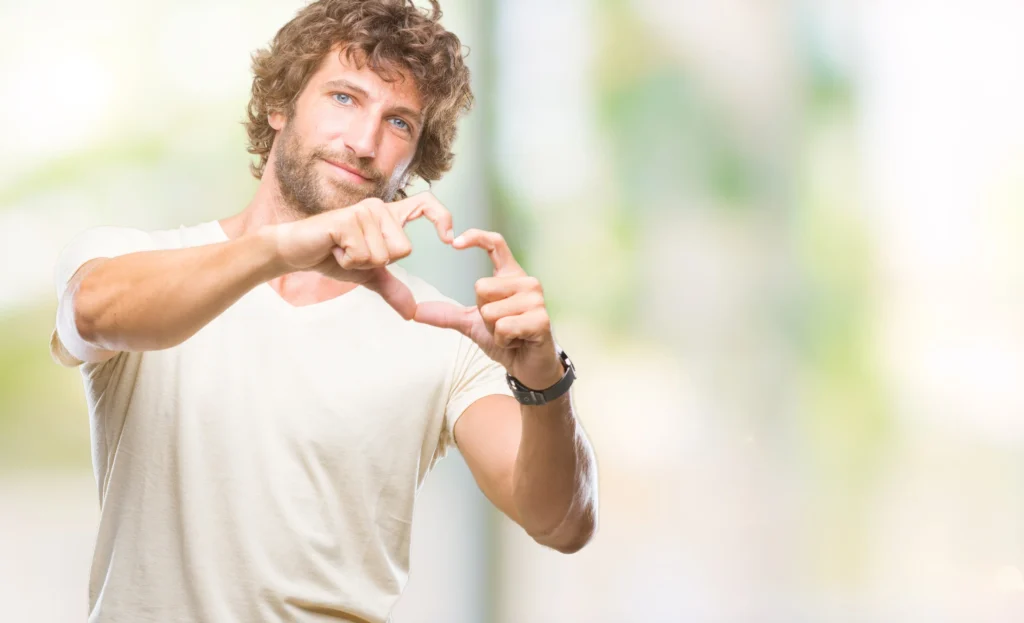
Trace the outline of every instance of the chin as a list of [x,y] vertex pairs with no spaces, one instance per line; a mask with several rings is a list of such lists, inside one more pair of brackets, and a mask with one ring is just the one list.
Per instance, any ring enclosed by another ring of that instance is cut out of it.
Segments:
[[371,189],[362,189],[345,184],[334,182],[327,182],[325,191],[323,195],[326,200],[324,203],[327,209],[335,209],[347,207],[355,204],[367,198],[375,196]]

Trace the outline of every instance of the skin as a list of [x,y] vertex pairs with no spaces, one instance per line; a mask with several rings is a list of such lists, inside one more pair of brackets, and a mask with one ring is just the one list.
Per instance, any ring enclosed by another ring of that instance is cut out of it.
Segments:
[[[258,191],[244,211],[220,221],[230,241],[196,248],[141,252],[86,262],[73,277],[60,304],[58,333],[83,361],[102,361],[119,352],[167,348],[183,342],[257,284],[267,282],[292,305],[312,304],[340,296],[361,285],[379,293],[404,319],[463,333],[529,388],[545,389],[562,377],[540,282],[522,269],[499,233],[473,229],[454,237],[450,212],[428,192],[399,201],[389,201],[407,180],[422,128],[422,99],[412,78],[387,82],[366,66],[359,67],[336,51],[327,55],[290,110],[271,113],[268,120],[277,133]],[[454,431],[457,444],[484,495],[539,543],[569,554],[590,542],[597,526],[597,474],[595,456],[575,413],[570,392],[544,406],[524,406],[507,396],[491,395],[474,402],[457,421]],[[461,251],[483,249],[495,265],[493,275],[475,282],[476,306],[465,307],[439,302],[416,303],[408,288],[388,272],[386,265],[413,252],[403,225],[422,216],[433,222],[440,242]]]

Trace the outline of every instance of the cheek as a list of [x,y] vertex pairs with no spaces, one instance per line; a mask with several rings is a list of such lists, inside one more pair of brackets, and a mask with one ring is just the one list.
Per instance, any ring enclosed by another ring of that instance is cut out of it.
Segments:
[[378,157],[378,166],[385,171],[391,171],[389,178],[396,180],[403,176],[407,171],[415,154],[413,146],[408,142],[396,139],[394,140],[386,140]]
[[302,134],[305,143],[311,145],[324,144],[340,135],[344,129],[345,125],[344,115],[339,114],[339,110],[330,108],[328,104],[309,106],[299,120],[299,130]]
[[309,131],[312,138],[323,144],[338,140],[344,137],[347,125],[342,115],[335,114],[331,115],[323,115],[317,118],[314,124],[310,127]]

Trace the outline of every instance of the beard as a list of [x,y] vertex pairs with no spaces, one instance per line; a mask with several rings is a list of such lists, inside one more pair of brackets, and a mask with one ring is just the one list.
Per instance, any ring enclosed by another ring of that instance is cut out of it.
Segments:
[[[350,206],[372,196],[389,202],[396,193],[401,172],[389,179],[366,159],[359,159],[346,152],[332,152],[323,147],[317,147],[307,152],[295,134],[286,126],[278,137],[280,143],[274,165],[275,175],[284,201],[299,214],[310,216]],[[367,178],[370,182],[356,185],[333,179],[327,179],[317,173],[316,164],[325,159],[351,167]]]

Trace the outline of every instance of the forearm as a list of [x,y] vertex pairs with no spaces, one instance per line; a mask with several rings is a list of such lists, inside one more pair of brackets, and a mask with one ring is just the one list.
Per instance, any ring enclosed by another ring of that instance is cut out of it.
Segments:
[[522,436],[516,461],[513,483],[513,499],[520,522],[529,534],[540,543],[567,553],[573,552],[585,545],[595,531],[597,522],[597,471],[594,453],[572,408],[570,393],[542,406],[522,406]]
[[72,306],[75,329],[83,340],[99,348],[114,351],[141,351],[168,348],[186,340],[255,286],[274,277],[279,269],[275,261],[274,239],[267,233],[262,231],[222,243],[182,249],[147,251],[116,257],[98,264],[69,287],[61,304]]

